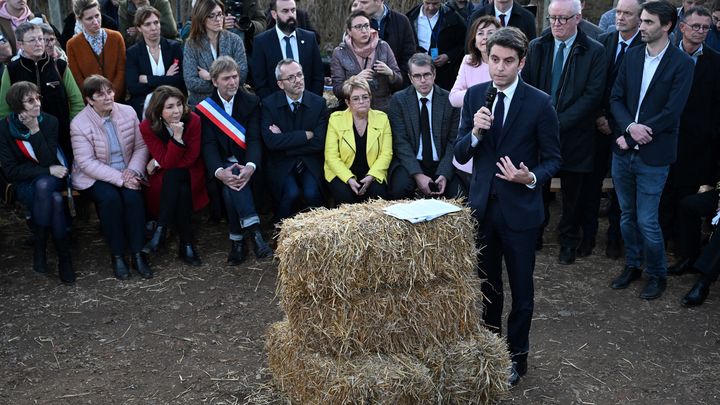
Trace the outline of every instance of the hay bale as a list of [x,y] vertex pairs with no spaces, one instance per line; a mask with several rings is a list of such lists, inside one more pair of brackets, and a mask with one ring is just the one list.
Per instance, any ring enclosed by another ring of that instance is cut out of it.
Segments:
[[435,402],[434,384],[431,371],[414,357],[399,355],[392,356],[374,355],[360,356],[351,360],[341,360],[308,351],[303,344],[291,331],[287,321],[274,323],[268,331],[266,343],[269,367],[273,374],[273,382],[296,404],[427,404]]
[[333,210],[317,210],[299,215],[283,222],[276,253],[280,260],[278,276],[278,295],[302,295],[314,300],[333,298],[349,300],[355,295],[364,294],[386,288],[396,288],[409,291],[417,284],[425,284],[437,279],[462,280],[469,274],[473,274],[476,262],[475,233],[475,222],[468,207],[464,207],[461,211],[443,216],[427,223],[413,224],[383,214],[382,209],[395,202],[377,200],[369,203],[345,205]]
[[357,295],[347,300],[336,298],[309,301],[302,297],[286,295],[280,298],[280,304],[287,315],[290,327],[311,350],[326,354],[346,357],[375,352],[387,354],[419,354],[436,345],[448,345],[478,330],[481,295],[478,279],[467,280],[439,280],[423,285],[417,285],[409,291],[399,291],[395,289],[384,289]]

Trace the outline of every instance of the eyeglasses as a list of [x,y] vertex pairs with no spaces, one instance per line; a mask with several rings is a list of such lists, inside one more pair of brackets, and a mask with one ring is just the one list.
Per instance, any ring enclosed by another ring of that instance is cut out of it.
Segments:
[[23,99],[21,103],[28,104],[41,103],[42,99],[42,97],[41,95],[37,95],[33,97],[28,97],[27,99]]
[[106,90],[101,90],[96,92],[93,94],[93,98],[95,98],[114,97],[115,93],[113,89],[104,89]]
[[428,80],[432,78],[434,74],[431,72],[425,72],[427,73],[419,74],[421,73],[411,74],[410,76],[413,80],[420,81],[424,79],[424,80]]
[[46,40],[42,37],[37,37],[33,38],[27,38],[22,40],[18,40],[18,42],[27,43],[44,43],[45,41]]
[[559,25],[563,25],[567,24],[569,20],[573,19],[578,14],[573,14],[575,15],[567,16],[547,16],[546,19],[547,20],[549,24],[553,24],[558,23]]
[[297,74],[291,75],[285,78],[279,80],[286,81],[291,84],[296,82],[297,80],[301,80],[305,77],[304,76],[302,72],[298,72]]
[[706,32],[710,30],[710,26],[709,25],[699,24],[694,24],[690,25],[685,23],[686,26],[690,27],[693,31],[700,32]]
[[362,31],[369,30],[370,28],[370,24],[366,23],[364,24],[357,24],[351,27],[354,29],[358,31]]
[[220,19],[224,17],[224,15],[221,11],[221,13],[212,13],[207,16],[207,19],[212,20]]
[[712,22],[716,24],[720,22],[720,16],[717,16],[713,15],[712,18]]
[[350,101],[356,104],[359,103],[364,102],[362,103],[367,102],[370,100],[370,96],[367,94],[360,96],[354,96],[350,98]]

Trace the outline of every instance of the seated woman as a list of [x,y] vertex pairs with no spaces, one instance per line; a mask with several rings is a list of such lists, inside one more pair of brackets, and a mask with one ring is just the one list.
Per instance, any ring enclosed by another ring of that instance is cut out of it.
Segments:
[[39,273],[48,273],[46,251],[48,232],[52,234],[58,257],[58,264],[60,280],[68,284],[74,283],[76,279],[71,260],[66,213],[62,191],[67,190],[66,177],[68,173],[64,156],[58,145],[58,120],[51,115],[41,112],[41,102],[40,89],[33,83],[22,81],[12,85],[6,94],[6,101],[12,111],[7,118],[0,121],[0,164],[6,177],[15,184],[18,198],[31,212],[35,237],[33,260],[33,269]]
[[325,159],[324,172],[335,200],[336,204],[359,202],[371,197],[387,198],[386,181],[387,172],[392,158],[392,141],[390,125],[386,113],[370,109],[371,93],[369,84],[365,79],[358,76],[352,76],[342,85],[348,109],[333,113],[329,120],[325,146]]
[[179,257],[188,264],[199,266],[201,261],[192,243],[193,239],[191,220],[193,210],[202,209],[208,202],[205,181],[204,165],[200,157],[201,149],[201,134],[200,117],[194,113],[190,112],[185,97],[181,91],[171,86],[160,86],[153,92],[146,113],[147,118],[140,124],[140,130],[152,158],[146,168],[150,175],[146,198],[148,213],[152,216],[158,218],[157,227],[151,239],[145,247],[146,251],[155,252],[163,245],[167,229],[171,225],[175,226],[179,235]]
[[184,92],[185,88],[181,67],[182,67],[183,54],[182,45],[178,42],[161,37],[160,20],[161,16],[159,11],[152,7],[146,6],[139,8],[135,14],[135,26],[138,32],[142,35],[142,39],[127,50],[126,67],[125,75],[130,97],[129,103],[136,111],[139,119],[141,119],[146,98],[159,86],[164,85],[174,86]]
[[128,246],[132,255],[132,264],[143,278],[152,278],[153,274],[143,254],[145,217],[144,203],[141,188],[148,156],[147,149],[140,132],[137,116],[131,107],[113,102],[115,94],[111,81],[99,75],[92,75],[84,81],[82,93],[88,105],[71,121],[71,141],[75,157],[72,180],[74,188],[79,190],[95,203],[103,232],[110,248],[113,270],[116,278],[125,280],[131,277],[124,256],[125,251]]
[[392,50],[386,42],[380,39],[376,30],[372,29],[369,19],[363,11],[358,10],[351,13],[346,20],[346,32],[342,43],[334,49],[331,62],[331,69],[333,92],[339,100],[344,99],[343,89],[345,81],[351,76],[356,75],[366,80],[370,85],[373,93],[372,108],[383,111],[387,111],[393,91],[401,89],[403,85],[403,78]]

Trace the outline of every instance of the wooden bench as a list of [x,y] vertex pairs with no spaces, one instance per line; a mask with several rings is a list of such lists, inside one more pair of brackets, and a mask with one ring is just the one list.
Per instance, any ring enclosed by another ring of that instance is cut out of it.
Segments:
[[[561,190],[561,182],[560,178],[552,178],[551,182],[550,191],[555,193]],[[605,192],[610,191],[614,189],[612,178],[606,178],[603,180],[602,191]]]

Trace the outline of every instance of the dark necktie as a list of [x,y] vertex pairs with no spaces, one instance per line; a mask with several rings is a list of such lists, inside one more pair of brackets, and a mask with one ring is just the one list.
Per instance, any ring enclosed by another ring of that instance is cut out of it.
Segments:
[[562,73],[564,61],[564,57],[565,43],[561,42],[553,63],[552,74],[551,95],[553,100],[553,104],[556,105],[557,101],[557,94],[560,84]]
[[294,101],[290,104],[292,104],[292,110],[293,114],[297,115],[298,110],[300,103],[299,101]]
[[290,36],[286,36],[284,37],[285,43],[285,50],[286,58],[289,59],[294,59],[294,57],[292,49],[290,42],[291,37]]
[[504,27],[506,26],[506,22],[505,20],[506,16],[505,14],[501,14],[499,15],[501,26]]
[[433,162],[432,143],[430,126],[429,113],[427,106],[428,99],[424,97],[419,100],[423,103],[422,104],[420,120],[420,127],[422,147],[422,161],[428,163]]
[[[298,130],[300,127],[299,116],[299,111],[300,101],[293,101],[291,104],[291,110],[293,118],[293,130]],[[302,174],[304,170],[304,165],[302,160],[298,159],[295,165],[295,170],[298,174]]]
[[504,102],[505,94],[501,92],[498,92],[496,98],[496,104],[493,113],[493,120],[491,128],[493,136],[496,141],[499,139],[504,123],[505,107]]
[[620,44],[621,48],[616,58],[614,68],[616,70],[618,69],[624,57],[626,50],[627,46],[628,46],[626,42],[621,42]]

